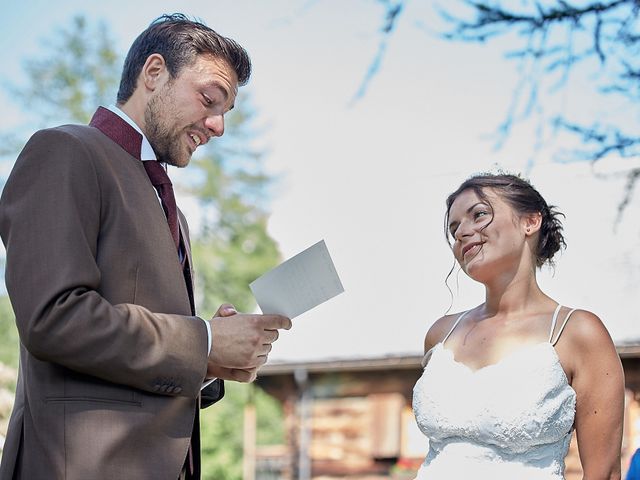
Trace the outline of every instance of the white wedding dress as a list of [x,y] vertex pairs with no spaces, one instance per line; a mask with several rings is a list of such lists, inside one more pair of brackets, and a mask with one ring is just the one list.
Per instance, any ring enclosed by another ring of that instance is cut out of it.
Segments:
[[549,341],[526,346],[495,363],[475,371],[455,360],[452,352],[444,347],[445,342],[465,314],[460,315],[446,337],[425,355],[423,374],[414,387],[413,407],[418,426],[429,439],[429,452],[416,478],[420,480],[455,480],[462,479],[495,480],[564,480],[564,459],[568,450],[575,414],[576,393],[568,383],[554,347],[573,310],[567,316],[554,340],[553,335],[560,307],[554,313]]

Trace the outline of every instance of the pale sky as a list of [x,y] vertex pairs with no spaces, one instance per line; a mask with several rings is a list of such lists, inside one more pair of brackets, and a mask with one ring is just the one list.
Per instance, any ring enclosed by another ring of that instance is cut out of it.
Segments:
[[[503,59],[505,42],[476,45],[444,42],[428,32],[441,25],[430,2],[410,2],[389,45],[382,67],[362,100],[350,104],[377,49],[383,10],[376,0],[190,1],[89,2],[72,0],[59,2],[3,0],[0,47],[3,52],[2,77],[20,81],[20,61],[38,53],[40,39],[50,37],[55,27],[66,26],[73,15],[82,12],[91,20],[106,19],[117,41],[116,48],[124,54],[137,34],[161,13],[179,11],[202,18],[209,26],[239,41],[250,53],[255,70],[248,89],[263,132],[259,141],[267,149],[266,168],[280,179],[273,193],[269,230],[287,259],[324,237],[346,290],[343,294],[294,320],[294,327],[275,344],[271,359],[317,359],[371,356],[420,352],[427,327],[449,309],[450,295],[443,283],[453,261],[443,234],[444,198],[472,173],[498,167],[515,172],[525,172],[535,144],[534,122],[521,124],[500,151],[487,138],[503,120],[518,78],[515,65]],[[599,179],[590,164],[563,164],[553,161],[552,152],[563,146],[561,139],[541,149],[527,174],[545,198],[566,214],[565,227],[568,249],[558,260],[554,274],[545,269],[539,276],[544,289],[562,304],[589,309],[600,315],[616,340],[640,339],[640,321],[635,300],[640,292],[639,216],[640,204],[636,196],[615,233],[614,220],[624,179]],[[554,100],[568,113],[589,119],[597,107],[585,83],[578,81]],[[455,292],[455,276],[450,283],[455,293],[453,311],[469,308],[482,301],[482,289],[460,275],[460,290]],[[25,127],[25,114],[2,93],[0,128]],[[595,167],[596,172],[609,174],[624,169],[624,162],[610,162]],[[619,105],[612,105],[612,114],[626,115]],[[178,198],[183,207],[192,208],[188,198]]]

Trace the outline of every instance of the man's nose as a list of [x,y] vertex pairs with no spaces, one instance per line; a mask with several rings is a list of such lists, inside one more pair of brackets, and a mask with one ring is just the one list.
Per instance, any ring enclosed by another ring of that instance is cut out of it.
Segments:
[[205,127],[210,131],[212,136],[219,137],[223,135],[224,131],[224,116],[221,114],[217,115],[213,115],[209,116],[205,119]]

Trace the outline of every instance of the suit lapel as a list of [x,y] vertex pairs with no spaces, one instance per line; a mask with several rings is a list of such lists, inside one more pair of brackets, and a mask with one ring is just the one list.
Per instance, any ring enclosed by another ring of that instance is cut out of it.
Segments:
[[140,161],[141,157],[142,135],[118,115],[103,107],[99,107],[92,118],[89,125],[96,128],[120,146],[132,156]]

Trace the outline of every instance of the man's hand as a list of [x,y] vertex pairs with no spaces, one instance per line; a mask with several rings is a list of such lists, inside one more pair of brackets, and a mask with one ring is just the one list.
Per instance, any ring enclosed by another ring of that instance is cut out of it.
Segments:
[[266,363],[268,354],[271,350],[272,344],[279,336],[278,329],[291,329],[291,319],[278,315],[265,315],[239,314],[232,305],[223,304],[210,321],[213,335],[213,346],[209,357],[207,377],[215,377],[243,382],[252,382],[256,377],[258,368]]
[[252,383],[257,377],[258,368],[250,369],[241,369],[221,367],[215,365],[209,362],[207,376],[213,378],[213,377],[233,381],[245,383]]

